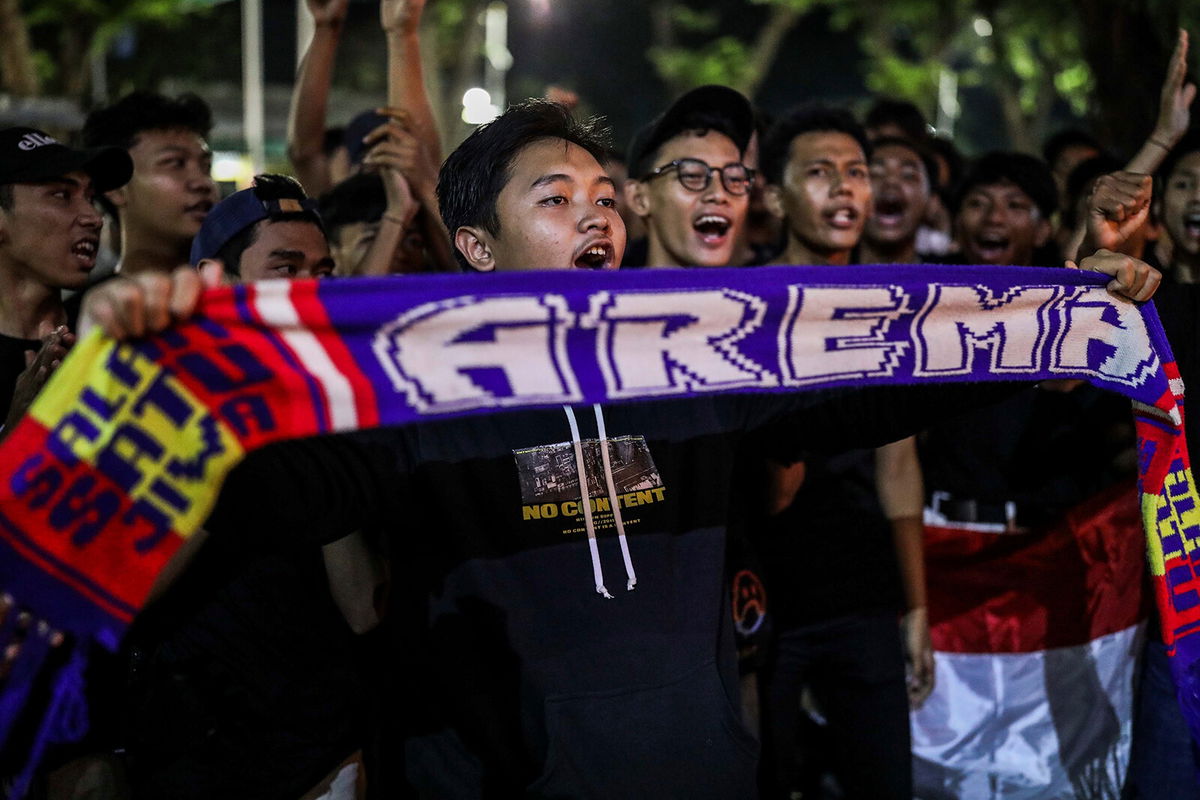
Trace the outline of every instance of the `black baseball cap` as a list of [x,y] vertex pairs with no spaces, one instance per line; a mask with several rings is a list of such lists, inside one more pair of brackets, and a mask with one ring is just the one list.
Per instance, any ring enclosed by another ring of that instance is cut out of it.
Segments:
[[26,127],[12,127],[0,131],[0,184],[33,183],[56,179],[75,171],[83,171],[91,177],[95,191],[100,194],[125,185],[132,175],[133,163],[126,150],[114,146],[91,149],[75,149],[65,146],[43,131]]
[[745,152],[755,129],[754,112],[750,102],[740,93],[730,87],[719,85],[707,85],[692,90],[679,97],[662,115],[639,131],[631,142],[628,161],[630,178],[641,178],[655,166],[648,161],[661,145],[680,133],[697,127],[694,121],[697,117],[715,117],[725,122],[728,129],[722,131],[730,136],[741,153]]
[[253,187],[234,193],[217,203],[206,216],[199,231],[193,240],[190,252],[190,263],[194,265],[207,258],[215,258],[225,244],[242,231],[260,221],[293,214],[306,214],[324,232],[324,228],[317,210],[317,202],[314,198],[265,200],[258,197]]

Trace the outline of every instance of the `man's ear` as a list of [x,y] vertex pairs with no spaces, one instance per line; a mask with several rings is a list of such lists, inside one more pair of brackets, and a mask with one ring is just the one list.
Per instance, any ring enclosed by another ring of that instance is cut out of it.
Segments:
[[772,215],[781,220],[786,218],[786,213],[784,207],[781,187],[774,184],[768,184],[764,190],[763,198],[765,206]]
[[651,205],[647,185],[640,180],[630,179],[625,182],[623,189],[627,205],[639,218],[644,218],[650,215]]
[[127,202],[127,198],[125,188],[122,187],[117,189],[111,190],[105,193],[105,197],[117,208],[123,208]]
[[465,259],[470,267],[476,271],[487,272],[494,271],[496,267],[495,260],[489,242],[490,238],[483,230],[470,226],[462,226],[455,231],[454,238],[455,246]]

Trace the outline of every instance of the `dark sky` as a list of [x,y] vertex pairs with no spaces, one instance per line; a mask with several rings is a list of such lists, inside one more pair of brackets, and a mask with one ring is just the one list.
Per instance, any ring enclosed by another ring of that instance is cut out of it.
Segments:
[[[549,83],[556,83],[581,93],[585,112],[606,114],[615,131],[616,143],[622,150],[636,128],[664,109],[671,99],[646,55],[652,39],[648,0],[509,0],[509,48],[515,60],[508,78],[509,101],[540,94]],[[768,112],[779,113],[807,100],[845,105],[861,113],[869,99],[862,75],[867,57],[859,48],[853,32],[832,30],[824,10],[807,14],[787,37],[755,101]],[[352,0],[351,16],[339,55],[335,84],[348,79],[369,93],[383,93],[386,55],[378,23],[378,0]],[[191,59],[202,59],[190,71],[203,81],[240,81],[240,61],[224,48],[238,45],[238,2],[221,2],[202,26],[219,38],[225,47],[193,49]],[[264,37],[268,83],[290,84],[295,62],[295,0],[264,0]],[[960,121],[959,141],[973,151],[1001,145],[1002,125],[993,99],[986,91],[976,90],[961,94],[966,119]],[[770,10],[746,0],[692,0],[691,7],[719,12],[724,25],[713,36],[730,33],[750,42],[766,19]],[[169,72],[184,45],[183,38],[198,32],[190,25],[163,34],[172,45],[158,48],[174,54],[160,64],[158,73]]]
[[[550,12],[540,16],[535,10],[538,0],[510,0],[510,48],[515,60],[508,87],[514,96],[536,93],[550,80],[580,92],[590,111],[607,114],[620,142],[627,142],[635,128],[662,110],[671,99],[645,54],[652,42],[648,4],[642,0],[545,0]],[[820,99],[835,103],[864,95],[866,90],[858,73],[859,50],[852,35],[830,31],[823,13],[811,14],[787,39],[757,99],[765,108],[778,112],[802,101]],[[740,0],[703,3],[704,8],[723,11],[724,31],[750,40],[768,15],[766,9]]]

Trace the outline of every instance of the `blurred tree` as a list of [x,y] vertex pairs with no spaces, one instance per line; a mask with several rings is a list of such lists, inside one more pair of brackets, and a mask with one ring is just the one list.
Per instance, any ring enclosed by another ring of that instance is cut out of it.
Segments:
[[828,9],[833,28],[854,31],[867,58],[863,66],[867,85],[875,93],[910,100],[936,120],[939,101],[954,113],[955,97],[938,97],[942,84],[960,88],[983,87],[994,93],[1002,110],[1009,146],[1037,153],[1058,102],[1065,102],[1075,116],[1090,116],[1101,135],[1119,149],[1133,151],[1154,123],[1160,86],[1177,25],[1200,22],[1200,3],[1181,10],[1178,0],[1075,0],[1069,4],[1042,0],[893,0],[884,4],[856,0],[748,0],[769,9],[769,16],[752,41],[724,33],[726,20],[709,6],[703,11],[680,0],[653,0],[652,9],[656,45],[647,56],[673,92],[709,82],[726,83],[752,96],[767,74],[789,32],[817,7]]
[[1082,47],[1096,86],[1104,88],[1096,94],[1093,118],[1101,138],[1128,153],[1135,151],[1149,132],[1156,119],[1161,86],[1179,26],[1190,26],[1194,41],[1200,17],[1196,3],[1180,3],[1176,0],[1074,0],[1081,24]]
[[209,6],[208,0],[39,0],[22,4],[21,0],[0,0],[0,41],[4,42],[4,55],[0,62],[0,89],[19,95],[37,95],[43,91],[82,99],[89,85],[91,55],[106,50],[115,36],[131,24],[152,21],[170,25],[183,23],[188,13]]
[[480,19],[491,0],[431,0],[422,19],[421,35],[424,67],[430,100],[437,117],[443,140],[443,148],[447,152],[467,135],[471,127],[461,120],[462,98],[468,89],[480,84],[484,51],[484,27]]
[[[696,86],[714,83],[729,85],[752,97],[769,71],[786,37],[806,12],[817,6],[820,0],[751,0],[752,3],[770,5],[770,14],[751,43],[732,35],[713,36],[721,26],[721,14],[711,9],[701,11],[674,0],[651,0],[651,17],[656,43],[647,55],[673,96]],[[708,38],[701,44],[692,47],[680,44],[682,39]]]
[[0,50],[0,89],[19,96],[33,96],[39,94],[40,86],[31,47],[28,27],[19,7],[19,0],[0,0],[0,41],[5,45]]

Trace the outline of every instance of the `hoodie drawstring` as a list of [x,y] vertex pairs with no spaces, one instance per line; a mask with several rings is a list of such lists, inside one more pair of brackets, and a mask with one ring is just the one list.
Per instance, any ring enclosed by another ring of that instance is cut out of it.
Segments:
[[577,421],[573,411],[569,406],[564,406],[570,427],[574,446],[578,479],[581,492],[581,502],[584,513],[586,529],[593,570],[596,591],[607,599],[614,599],[604,585],[603,574],[599,556],[590,504],[590,491],[588,486],[587,475],[582,446]]
[[608,444],[603,413],[600,404],[594,404],[593,407],[597,424],[599,444],[607,486],[608,493],[613,513],[627,576],[627,591],[635,588],[637,581],[628,547],[621,511],[619,505],[609,458]]
[[[596,591],[607,599],[614,599],[604,585],[603,573],[598,550],[582,442],[575,414],[569,406],[563,406],[571,429],[583,511],[593,569]],[[608,450],[608,442],[602,410],[600,404],[593,404],[598,430],[599,446],[606,483],[606,489],[613,513],[627,576],[627,590],[634,590],[637,581],[630,554],[614,482]]]

